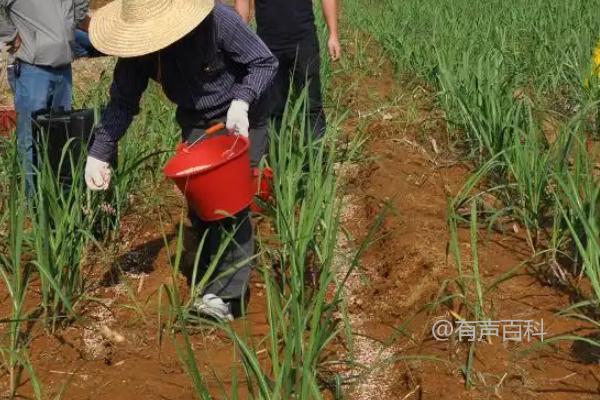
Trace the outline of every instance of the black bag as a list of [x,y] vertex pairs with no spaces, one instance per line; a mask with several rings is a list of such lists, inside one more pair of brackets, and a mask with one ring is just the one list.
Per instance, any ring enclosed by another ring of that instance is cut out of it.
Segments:
[[[84,109],[68,111],[43,111],[36,113],[33,117],[33,124],[34,156],[34,164],[39,170],[45,158],[38,152],[45,151],[50,165],[55,176],[59,176],[60,181],[64,183],[70,183],[72,179],[72,165],[79,165],[85,155],[85,149],[90,142],[95,121],[95,113],[93,109]],[[68,150],[63,157],[63,151],[68,142],[69,144]]]

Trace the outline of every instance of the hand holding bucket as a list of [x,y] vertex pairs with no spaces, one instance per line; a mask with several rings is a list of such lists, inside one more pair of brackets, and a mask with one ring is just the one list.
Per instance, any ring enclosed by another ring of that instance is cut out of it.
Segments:
[[227,114],[226,127],[229,132],[236,133],[243,136],[247,138],[249,134],[249,117],[248,119],[249,104],[242,100],[237,99],[232,101]]

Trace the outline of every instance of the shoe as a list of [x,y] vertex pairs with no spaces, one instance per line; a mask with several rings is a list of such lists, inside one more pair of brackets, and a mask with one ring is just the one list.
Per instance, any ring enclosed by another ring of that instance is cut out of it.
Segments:
[[206,294],[202,298],[198,298],[193,302],[192,308],[198,315],[213,319],[219,322],[229,322],[234,320],[233,313],[232,315],[230,304],[225,302],[220,298],[213,294]]

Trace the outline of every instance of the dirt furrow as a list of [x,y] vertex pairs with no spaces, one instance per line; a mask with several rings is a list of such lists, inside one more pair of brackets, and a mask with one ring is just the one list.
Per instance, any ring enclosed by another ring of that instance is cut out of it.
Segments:
[[[438,318],[454,320],[450,311],[468,316],[461,301],[451,300],[430,308],[441,297],[458,294],[455,283],[457,272],[448,249],[447,209],[448,199],[457,194],[472,171],[451,152],[443,114],[436,109],[434,96],[413,81],[402,80],[373,44],[366,52],[374,65],[381,59],[378,68],[357,70],[356,75],[338,77],[338,84],[353,88],[346,105],[352,112],[346,126],[347,132],[365,131],[367,140],[363,152],[365,159],[346,173],[348,185],[343,225],[352,233],[350,246],[356,248],[367,236],[369,229],[381,214],[386,213],[369,249],[363,256],[360,272],[351,277],[346,286],[350,320],[356,338],[351,349],[358,365],[365,365],[370,371],[355,384],[350,399],[478,399],[483,398],[526,399],[573,399],[573,392],[581,399],[594,398],[598,393],[598,367],[586,365],[574,354],[570,343],[564,342],[525,356],[523,352],[533,343],[508,343],[497,338],[487,343],[477,343],[473,369],[476,390],[466,390],[464,376],[461,372],[467,357],[467,346],[461,343],[437,341],[432,338],[431,327]],[[543,321],[548,335],[560,335],[585,326],[558,316],[556,312],[569,306],[569,296],[546,284],[525,267],[516,275],[485,295],[486,311],[492,320],[525,319]],[[489,233],[483,230],[479,234],[478,247],[483,285],[488,285],[500,276],[528,259],[531,253],[519,235]],[[459,243],[466,269],[470,271],[471,244],[467,230],[460,228]],[[363,368],[355,368],[354,373],[364,372]],[[364,37],[363,44],[373,42]]]

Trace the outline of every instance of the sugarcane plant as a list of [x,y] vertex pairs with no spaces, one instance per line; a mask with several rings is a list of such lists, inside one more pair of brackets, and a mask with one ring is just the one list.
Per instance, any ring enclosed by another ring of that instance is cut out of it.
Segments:
[[10,383],[10,395],[14,396],[20,383],[20,375],[24,365],[20,360],[26,357],[27,340],[22,331],[22,326],[28,319],[28,311],[24,307],[33,268],[26,258],[27,246],[27,236],[25,226],[27,213],[24,183],[19,161],[14,146],[10,146],[2,171],[8,180],[8,196],[2,198],[0,202],[1,206],[0,226],[2,231],[2,239],[0,243],[0,274],[4,284],[8,291],[11,308],[10,317],[4,322],[8,328],[6,332],[7,345],[1,344],[0,349],[5,366],[8,371]]
[[[47,148],[48,144],[45,138],[39,143],[37,152],[39,158],[35,179],[36,184],[30,202],[32,209],[31,218],[34,258],[32,262],[40,276],[42,297],[41,304],[44,319],[49,329],[53,331],[76,316],[74,307],[86,290],[82,272],[84,264],[86,247],[94,241],[92,230],[96,215],[95,206],[89,200],[83,177],[85,161],[84,152],[86,146],[75,146],[76,141],[73,137],[67,142],[62,150],[60,160],[51,161]],[[65,169],[69,171],[68,177],[63,175]]]

